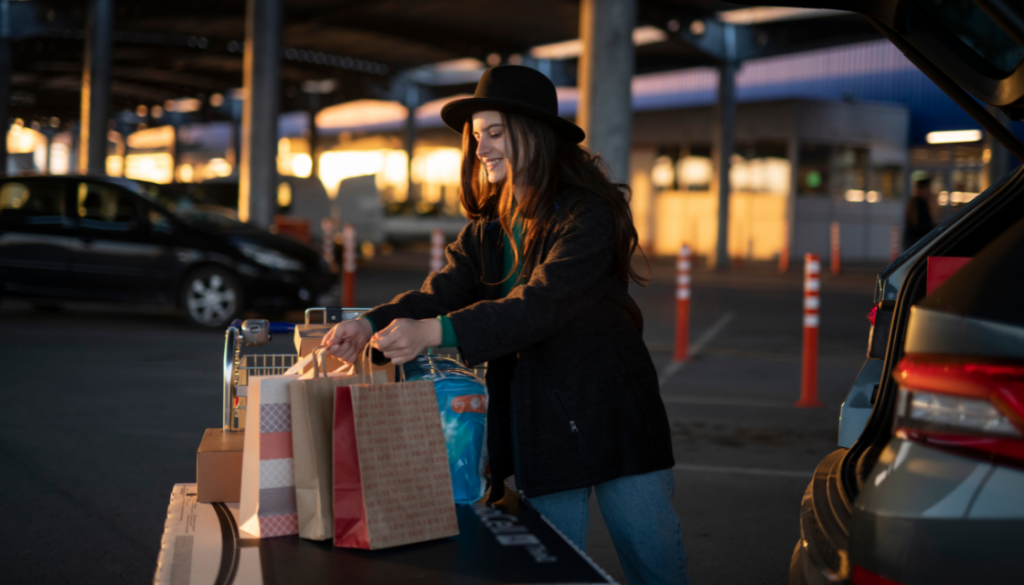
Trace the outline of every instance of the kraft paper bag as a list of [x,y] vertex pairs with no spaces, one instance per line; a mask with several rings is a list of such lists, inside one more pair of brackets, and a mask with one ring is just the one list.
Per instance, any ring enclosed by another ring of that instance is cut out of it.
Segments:
[[293,466],[292,429],[289,383],[297,378],[293,375],[250,377],[246,413],[246,431],[244,440],[239,522],[239,529],[259,538],[298,534],[298,525]]
[[[292,435],[295,482],[295,491],[300,537],[312,540],[326,540],[333,537],[332,474],[332,434],[335,388],[340,385],[358,384],[366,381],[362,375],[344,375],[337,372],[329,373],[325,376],[319,375],[324,363],[318,358],[314,364],[319,363],[312,378],[291,381],[289,385],[292,419]],[[381,383],[387,382],[383,372],[375,372],[375,380]]]
[[375,550],[452,536],[459,534],[447,455],[433,383],[429,381],[339,386],[335,393],[333,437],[333,505],[335,546]]

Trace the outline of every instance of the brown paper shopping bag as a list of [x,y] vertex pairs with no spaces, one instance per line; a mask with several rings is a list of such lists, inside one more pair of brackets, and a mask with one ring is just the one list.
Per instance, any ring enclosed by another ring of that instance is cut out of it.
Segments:
[[[323,374],[325,362],[320,359],[322,351],[317,350],[311,378],[290,381],[289,388],[291,403],[293,456],[294,461],[295,493],[300,537],[313,540],[325,540],[333,537],[332,491],[332,426],[335,391],[336,386],[366,382],[362,375],[346,375],[335,372]],[[383,372],[378,372],[378,378],[383,378]],[[382,384],[387,379],[378,379]]]
[[458,527],[444,438],[432,381],[340,386],[336,389],[333,434],[333,505],[335,546],[374,550],[457,535]]

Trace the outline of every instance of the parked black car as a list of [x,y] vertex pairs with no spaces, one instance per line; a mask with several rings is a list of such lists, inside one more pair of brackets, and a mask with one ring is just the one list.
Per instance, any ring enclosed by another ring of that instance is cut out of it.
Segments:
[[327,265],[317,252],[297,242],[249,226],[232,219],[230,210],[198,201],[176,187],[101,176],[38,176],[0,178],[0,295],[27,297],[48,304],[71,299],[171,304],[182,308],[188,320],[204,327],[221,328],[248,309],[270,313],[307,306],[332,283]]

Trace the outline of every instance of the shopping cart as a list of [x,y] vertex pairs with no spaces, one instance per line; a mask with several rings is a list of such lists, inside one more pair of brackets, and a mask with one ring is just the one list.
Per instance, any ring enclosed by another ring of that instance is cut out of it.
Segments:
[[[233,321],[226,330],[223,369],[223,428],[227,431],[244,431],[246,396],[239,396],[239,389],[247,388],[249,376],[281,375],[298,360],[298,354],[274,354],[242,353],[242,347],[257,347],[266,345],[274,334],[290,334],[295,330],[295,324],[256,319]],[[310,308],[305,311],[305,324],[328,324],[356,318],[370,309],[360,308]]]

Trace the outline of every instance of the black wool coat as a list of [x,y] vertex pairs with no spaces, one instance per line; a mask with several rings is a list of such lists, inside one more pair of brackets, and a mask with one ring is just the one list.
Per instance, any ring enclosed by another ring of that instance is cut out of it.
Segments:
[[628,282],[612,276],[614,219],[611,207],[596,194],[566,191],[557,198],[558,220],[543,241],[537,266],[505,297],[501,298],[504,234],[493,213],[468,224],[447,250],[448,265],[429,277],[420,290],[407,292],[366,314],[381,329],[397,318],[425,319],[448,314],[459,341],[463,359],[472,366],[487,362],[488,412],[488,445],[492,478],[491,502],[504,494],[503,480],[514,473],[510,426],[510,392],[515,394],[519,465],[517,485],[527,497],[590,486],[624,476],[674,467],[669,424],[660,394],[656,371],[642,337],[642,314],[628,292]]

